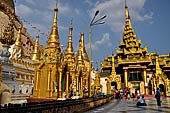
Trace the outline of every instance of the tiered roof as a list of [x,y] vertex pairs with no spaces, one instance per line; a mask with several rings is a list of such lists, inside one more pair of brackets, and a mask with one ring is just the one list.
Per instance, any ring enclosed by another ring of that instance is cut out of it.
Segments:
[[141,42],[140,38],[139,40],[136,40],[136,33],[135,35],[134,30],[131,24],[130,16],[129,14],[128,7],[125,1],[126,18],[126,21],[123,33],[123,41],[124,42],[120,41],[119,51],[117,48],[116,51],[117,55],[123,58],[127,58],[129,56],[133,55],[142,56],[146,54],[147,52],[147,47],[141,48]]

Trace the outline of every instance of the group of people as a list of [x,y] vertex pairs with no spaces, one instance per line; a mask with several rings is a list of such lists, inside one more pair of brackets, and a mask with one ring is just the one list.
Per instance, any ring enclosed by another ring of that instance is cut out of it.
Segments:
[[116,100],[117,99],[122,99],[124,96],[126,99],[130,99],[131,97],[130,93],[131,95],[130,90],[131,89],[126,89],[123,91],[122,89],[118,90],[116,88],[115,93]]
[[[132,98],[136,98],[135,94],[133,92],[131,96],[130,89],[125,89],[124,92],[121,88],[120,90],[115,90],[115,95],[116,99],[122,99],[124,96],[126,100],[127,98],[128,100]],[[138,96],[137,94],[137,104],[135,105],[140,106],[147,106],[146,101],[144,97],[144,95],[142,95],[141,99],[139,94]],[[161,94],[159,88],[157,88],[157,90],[155,94],[155,96],[157,103],[158,106],[161,106],[161,101],[160,97],[161,99]]]

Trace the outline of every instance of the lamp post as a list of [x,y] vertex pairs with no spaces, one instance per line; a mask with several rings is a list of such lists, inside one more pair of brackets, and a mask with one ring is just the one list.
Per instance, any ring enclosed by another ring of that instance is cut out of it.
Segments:
[[91,97],[91,27],[95,25],[102,24],[104,24],[104,21],[100,22],[102,20],[107,17],[105,16],[107,15],[105,15],[97,20],[95,21],[94,21],[96,16],[98,15],[99,11],[98,9],[95,13],[95,14],[92,20],[91,21],[90,25],[89,26],[89,77],[88,90],[88,96]]

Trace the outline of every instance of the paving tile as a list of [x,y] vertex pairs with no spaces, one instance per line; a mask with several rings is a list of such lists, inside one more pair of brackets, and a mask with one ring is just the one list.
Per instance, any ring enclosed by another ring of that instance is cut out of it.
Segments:
[[147,106],[137,107],[136,105],[136,101],[135,99],[127,100],[124,99],[120,100],[116,100],[116,99],[111,101],[111,102],[107,104],[97,108],[89,111],[85,113],[170,113],[170,98],[162,98],[162,103],[161,107],[159,107],[157,106],[156,99],[154,98],[146,98],[146,100]]

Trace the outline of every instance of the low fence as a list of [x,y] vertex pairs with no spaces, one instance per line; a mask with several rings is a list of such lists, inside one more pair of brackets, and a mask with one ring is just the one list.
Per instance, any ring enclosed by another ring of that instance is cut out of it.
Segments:
[[112,100],[114,96],[112,95],[107,95],[109,96],[104,96],[92,98],[82,98],[73,100],[73,99],[66,100],[62,101],[60,100],[54,101],[36,102],[27,103],[19,104],[10,104],[3,106],[5,107],[0,107],[0,112],[3,113],[81,113],[89,110],[107,103],[111,100]]

